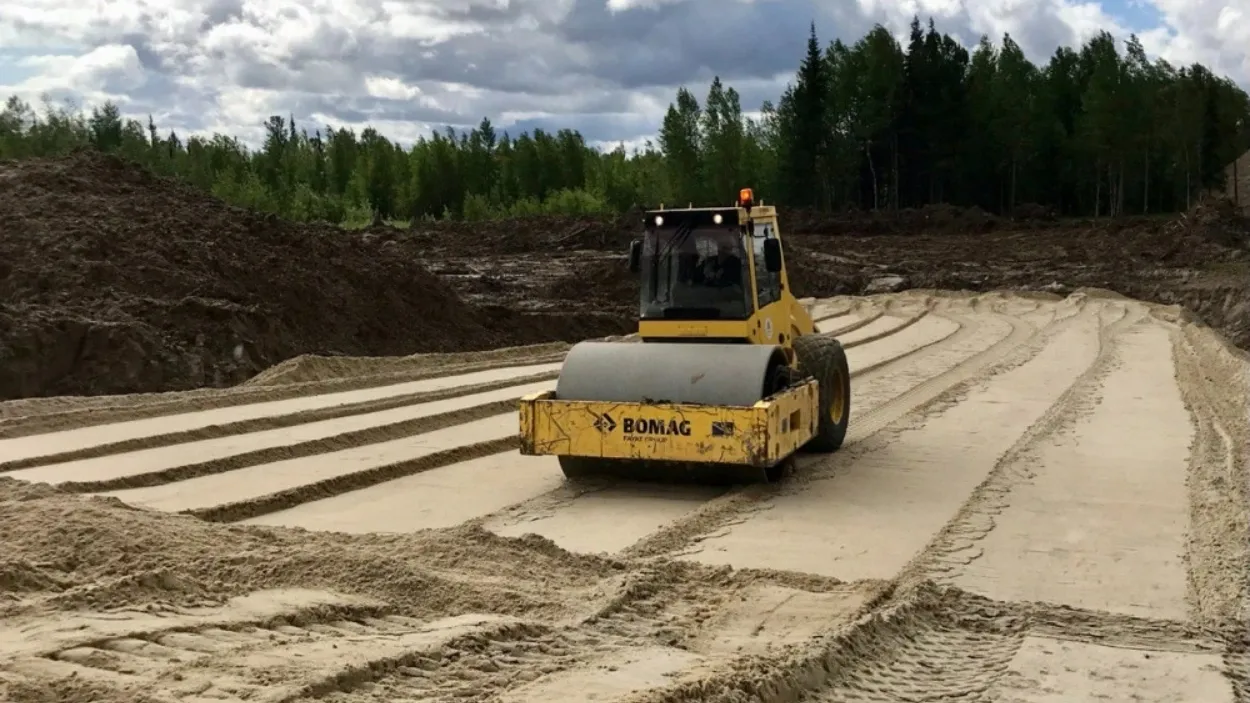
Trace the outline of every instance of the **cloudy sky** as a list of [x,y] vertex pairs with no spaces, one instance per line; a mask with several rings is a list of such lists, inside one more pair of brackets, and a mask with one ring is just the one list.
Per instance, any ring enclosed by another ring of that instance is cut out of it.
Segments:
[[737,88],[748,111],[777,96],[792,77],[813,19],[822,43],[836,37],[854,41],[878,21],[902,36],[913,13],[927,18],[971,47],[983,32],[996,39],[1008,31],[1034,60],[1042,63],[1058,44],[1074,44],[1101,28],[1122,36],[1136,31],[1150,53],[1180,64],[1198,61],[1250,87],[1250,0],[154,0],[17,0],[0,4],[0,94],[17,94],[38,106],[43,95],[88,106],[112,99],[130,116],[153,115],[160,127],[184,133],[224,131],[254,143],[266,116],[294,114],[304,125],[370,125],[405,143],[439,125],[472,125],[487,115],[501,129],[576,127],[595,143],[634,142],[653,134],[678,85],[688,85],[702,98],[713,74]]

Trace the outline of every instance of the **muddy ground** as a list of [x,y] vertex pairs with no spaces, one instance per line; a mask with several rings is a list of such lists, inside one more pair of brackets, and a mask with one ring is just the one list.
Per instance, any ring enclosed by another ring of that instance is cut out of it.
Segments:
[[[153,176],[120,161],[84,152],[65,159],[0,163],[0,398],[152,392],[233,385],[296,355],[395,355],[472,350],[628,333],[635,322],[637,288],[625,267],[624,251],[639,226],[639,213],[607,218],[530,218],[507,222],[422,224],[406,232],[383,226],[351,234],[327,225],[298,225],[230,207],[189,187]],[[1081,286],[1101,287],[1149,301],[1187,305],[1238,344],[1250,346],[1250,224],[1217,205],[1206,205],[1185,218],[1134,218],[1097,222],[1060,221],[1040,208],[1024,207],[1014,220],[947,206],[878,214],[785,213],[784,231],[791,235],[788,258],[794,288],[799,297],[881,292],[911,288],[1071,290]]]
[[[798,297],[870,294],[914,289],[1043,291],[1063,295],[1082,287],[1106,288],[1144,301],[1183,305],[1241,347],[1250,349],[1250,219],[1238,216],[1226,201],[1206,201],[1180,217],[1126,217],[1115,220],[1057,220],[1039,208],[1021,208],[1026,215],[1014,219],[998,218],[979,211],[941,207],[890,214],[833,215],[805,212],[783,213],[783,231],[788,236],[787,261],[794,291]],[[641,220],[624,217],[602,221],[539,218],[521,223],[495,223],[480,233],[468,255],[458,253],[453,245],[468,233],[427,230],[412,234],[436,251],[430,269],[450,278],[470,301],[505,300],[515,308],[545,310],[588,306],[626,316],[637,314],[637,285],[626,268],[625,251]],[[534,232],[528,239],[517,234],[522,229]]]

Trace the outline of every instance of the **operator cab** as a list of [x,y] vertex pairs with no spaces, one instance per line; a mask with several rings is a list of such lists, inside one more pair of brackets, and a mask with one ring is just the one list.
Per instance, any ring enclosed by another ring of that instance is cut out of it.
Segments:
[[736,206],[724,208],[662,209],[646,212],[643,238],[632,242],[630,250],[630,271],[641,274],[640,316],[642,320],[747,320],[760,308],[779,299],[782,262],[780,241],[774,236],[771,218],[753,221],[751,214],[754,203],[751,189],[742,189]]

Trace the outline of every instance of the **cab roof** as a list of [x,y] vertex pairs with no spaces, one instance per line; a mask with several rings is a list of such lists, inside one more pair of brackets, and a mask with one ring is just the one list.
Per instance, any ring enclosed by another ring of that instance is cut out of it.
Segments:
[[682,208],[649,210],[645,212],[643,223],[646,228],[683,226],[694,227],[724,227],[729,228],[738,227],[750,214],[735,206],[722,207]]

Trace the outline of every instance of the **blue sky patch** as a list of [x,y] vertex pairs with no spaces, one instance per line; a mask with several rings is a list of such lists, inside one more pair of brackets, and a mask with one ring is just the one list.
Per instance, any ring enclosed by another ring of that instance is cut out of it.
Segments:
[[1164,22],[1163,15],[1150,0],[1101,0],[1100,4],[1107,13],[1115,17],[1131,31],[1140,32],[1161,26]]

